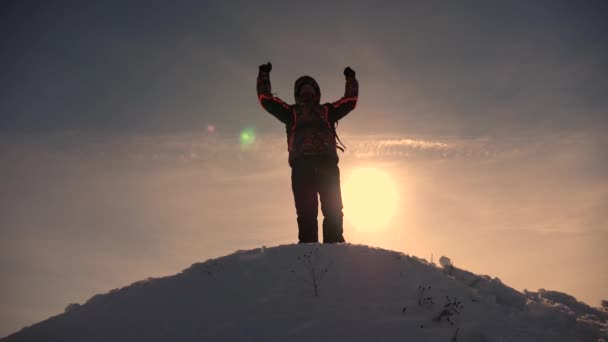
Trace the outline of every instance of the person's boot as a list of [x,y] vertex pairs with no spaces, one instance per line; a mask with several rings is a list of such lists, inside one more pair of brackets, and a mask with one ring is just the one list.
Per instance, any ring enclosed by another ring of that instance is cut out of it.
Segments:
[[323,225],[323,243],[344,243],[345,241],[343,234],[343,230],[342,225],[343,223],[342,216],[337,216],[335,217],[330,216],[324,218]]
[[297,222],[298,220],[298,227],[299,231],[298,235],[299,243],[314,243],[318,242],[318,227],[317,218],[307,217],[298,217]]

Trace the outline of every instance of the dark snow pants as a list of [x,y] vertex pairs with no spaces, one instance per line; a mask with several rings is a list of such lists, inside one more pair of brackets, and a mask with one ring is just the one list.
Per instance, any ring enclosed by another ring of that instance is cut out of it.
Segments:
[[343,209],[340,184],[340,172],[336,161],[331,159],[323,159],[311,157],[304,157],[293,161],[291,178],[297,216],[299,243],[318,242],[318,223],[317,219],[319,198],[321,203],[321,209],[324,217],[323,224],[323,243],[330,243],[345,242],[343,235]]

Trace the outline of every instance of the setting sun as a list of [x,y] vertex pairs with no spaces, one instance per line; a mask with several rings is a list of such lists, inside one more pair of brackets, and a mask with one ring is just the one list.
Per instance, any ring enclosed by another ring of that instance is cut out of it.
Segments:
[[386,225],[395,213],[397,207],[398,199],[396,188],[394,183],[386,173],[379,169],[375,168],[360,168],[353,171],[347,178],[343,187],[343,197],[345,218],[354,225],[357,229],[368,230],[375,230]]

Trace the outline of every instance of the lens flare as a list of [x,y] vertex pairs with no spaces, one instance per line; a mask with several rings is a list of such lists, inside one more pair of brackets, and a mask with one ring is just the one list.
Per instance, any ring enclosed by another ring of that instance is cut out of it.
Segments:
[[246,147],[254,143],[256,135],[255,134],[255,130],[252,128],[247,128],[240,132],[240,143],[242,147]]

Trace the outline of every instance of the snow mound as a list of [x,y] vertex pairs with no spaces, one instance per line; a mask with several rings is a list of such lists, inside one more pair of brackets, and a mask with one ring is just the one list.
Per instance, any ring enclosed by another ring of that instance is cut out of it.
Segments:
[[417,257],[383,249],[360,245],[293,244],[242,251],[193,265],[176,275],[139,281],[125,287],[94,296],[84,304],[70,304],[63,313],[26,328],[1,340],[6,341],[334,341],[406,340],[419,341],[592,341],[608,340],[608,313],[592,308],[568,295],[553,291],[519,292],[503,284],[499,279],[458,269],[446,257],[439,267]]

